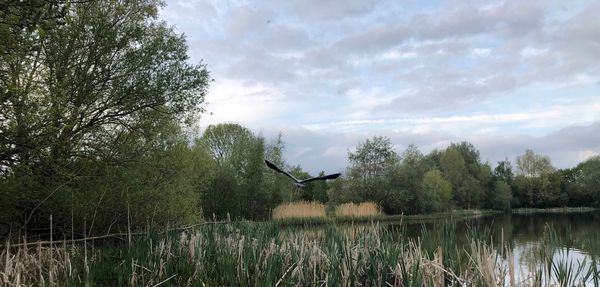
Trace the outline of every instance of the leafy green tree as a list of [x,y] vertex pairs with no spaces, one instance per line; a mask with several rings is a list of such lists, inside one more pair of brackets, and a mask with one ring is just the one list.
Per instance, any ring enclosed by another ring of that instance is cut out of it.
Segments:
[[423,185],[423,193],[420,194],[423,198],[419,201],[422,202],[423,211],[428,212],[433,212],[446,210],[450,209],[452,205],[451,201],[452,197],[452,187],[450,183],[444,179],[441,172],[437,170],[431,170],[424,174],[422,185]]
[[363,200],[356,189],[352,188],[350,181],[346,176],[342,176],[337,179],[332,181],[328,184],[328,188],[326,192],[329,200],[329,205],[332,206],[338,205],[343,203],[354,202],[359,202]]
[[389,138],[380,136],[376,136],[371,139],[368,139],[364,142],[360,143],[355,152],[349,152],[348,156],[351,166],[351,172],[357,176],[364,178],[373,178],[382,175],[388,167],[398,162],[399,158],[393,147]]
[[465,163],[465,167],[470,175],[474,176],[477,180],[481,179],[475,176],[480,172],[480,155],[478,150],[469,142],[464,141],[458,144],[454,143],[450,145],[450,148],[454,149],[459,152],[461,156]]
[[549,157],[535,154],[532,150],[527,150],[524,154],[517,157],[517,168],[518,174],[515,180],[514,196],[517,198],[516,203],[524,207],[546,207],[559,205],[561,201],[560,175],[554,171],[556,170],[551,164]]
[[[290,187],[289,180],[283,177],[279,174],[268,170],[264,167],[266,171],[263,178],[264,180],[263,188],[270,194],[269,208],[272,209],[282,202],[290,199],[292,190]],[[283,137],[281,133],[279,133],[276,139],[265,146],[265,158],[280,167],[286,167],[286,164],[283,158],[283,152],[285,148],[285,145],[283,141]]]
[[534,153],[533,150],[528,149],[523,155],[519,155],[516,160],[517,164],[517,168],[518,174],[528,177],[538,177],[542,175],[551,173],[555,171],[555,169],[552,165],[549,157],[547,156],[539,155]]
[[393,147],[389,138],[376,136],[371,139],[368,139],[364,142],[359,144],[355,152],[349,152],[348,157],[351,164],[348,173],[348,178],[352,194],[358,195],[362,201],[375,201],[385,208],[384,204],[390,191],[389,180],[386,174],[398,164],[399,158]]
[[495,179],[503,181],[508,184],[511,185],[514,179],[514,176],[511,162],[507,159],[504,160],[499,162],[498,163],[498,164],[494,170],[493,175]]
[[510,208],[512,197],[512,193],[511,186],[507,183],[501,180],[495,182],[493,191],[489,195],[489,207],[495,209],[505,210]]
[[272,206],[272,192],[268,189],[263,188],[265,183],[265,170],[264,165],[265,147],[264,138],[253,135],[251,131],[237,124],[224,124],[212,125],[207,128],[198,143],[203,145],[215,161],[218,171],[213,183],[213,189],[205,192],[216,194],[209,194],[202,197],[213,201],[203,200],[203,209],[206,217],[211,217],[214,213],[218,218],[223,218],[228,214],[232,217],[242,217],[252,219],[264,218],[268,217]]
[[422,198],[417,195],[422,192],[422,184],[423,177],[428,168],[424,155],[420,152],[416,146],[411,144],[407,148],[402,155],[402,161],[397,167],[390,170],[388,176],[390,183],[390,191],[385,204],[387,213],[395,214],[406,213],[419,213],[423,204],[418,200]]
[[440,158],[440,165],[445,179],[451,183],[453,192],[453,201],[458,206],[463,206],[466,200],[468,190],[463,187],[464,180],[469,178],[465,164],[465,162],[460,152],[456,148],[450,147],[443,152]]
[[581,163],[576,167],[569,171],[566,175],[563,172],[563,182],[566,187],[571,204],[578,206],[593,206],[597,207],[600,206],[600,156],[595,156]]
[[463,182],[457,187],[458,191],[453,194],[457,195],[462,196],[462,200],[456,202],[457,205],[467,209],[474,208],[479,208],[480,204],[485,193],[480,181],[471,176],[467,176]]
[[[328,182],[319,180],[320,181],[315,181],[311,183],[313,190],[312,200],[314,201],[318,201],[322,203],[327,203],[329,200],[327,193],[328,187]],[[326,175],[324,171],[320,171],[322,172],[319,172],[318,176],[324,176]]]
[[[53,213],[56,224],[73,225],[76,215],[95,229],[100,229],[100,214],[110,215],[128,213],[122,217],[131,223],[138,224],[162,212],[162,221],[181,219],[183,213],[191,214],[187,204],[180,208],[181,215],[176,215],[173,207],[188,194],[190,206],[198,204],[187,181],[178,177],[163,177],[162,174],[183,174],[190,166],[185,160],[168,172],[149,163],[165,163],[190,152],[181,139],[180,126],[195,119],[202,111],[209,80],[209,75],[204,65],[190,65],[185,39],[157,19],[158,1],[122,1],[10,1],[3,4],[0,24],[0,33],[3,37],[0,46],[0,169],[3,184],[10,186],[5,200],[12,203],[12,223],[32,227],[48,226],[49,215]],[[158,196],[152,207],[142,203],[142,190]],[[123,228],[122,221],[112,216],[105,221],[115,220],[112,228]],[[178,179],[183,180],[181,193],[176,188]],[[157,179],[167,179],[160,184]],[[164,196],[156,195],[162,190]]]

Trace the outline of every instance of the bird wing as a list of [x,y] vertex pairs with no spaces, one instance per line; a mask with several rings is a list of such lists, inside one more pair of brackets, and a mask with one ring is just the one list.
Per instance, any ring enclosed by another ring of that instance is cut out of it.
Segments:
[[294,180],[296,183],[300,183],[300,181],[290,174],[289,173],[282,170],[272,163],[270,161],[266,160],[265,161],[266,165],[270,168],[280,173],[282,173]]
[[315,177],[307,179],[300,181],[300,183],[304,183],[316,180],[322,180],[333,179],[337,178],[342,174],[340,173],[335,173],[337,174],[333,174],[317,177]]

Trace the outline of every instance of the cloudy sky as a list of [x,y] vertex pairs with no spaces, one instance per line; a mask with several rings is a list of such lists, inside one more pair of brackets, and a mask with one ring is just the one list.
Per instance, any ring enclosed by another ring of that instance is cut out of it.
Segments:
[[202,117],[200,126],[224,122],[239,123],[272,140],[281,130],[286,145],[285,158],[289,164],[299,164],[311,173],[324,169],[331,172],[344,170],[347,163],[347,153],[361,141],[375,135],[390,137],[399,154],[412,142],[425,152],[446,147],[451,142],[470,141],[479,149],[483,160],[493,164],[507,157],[512,160],[530,147],[537,153],[549,155],[557,168],[570,167],[600,151],[600,1],[421,1],[320,0],[212,1],[169,0],[159,16],[186,36],[192,62],[206,64],[214,79],[208,97],[207,114]]

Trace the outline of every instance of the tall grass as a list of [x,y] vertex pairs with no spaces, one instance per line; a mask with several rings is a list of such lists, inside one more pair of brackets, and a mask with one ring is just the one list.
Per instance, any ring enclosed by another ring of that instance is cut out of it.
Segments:
[[326,207],[322,203],[316,202],[311,202],[302,201],[296,202],[286,203],[278,206],[273,210],[272,215],[273,219],[280,220],[284,219],[301,218],[305,218],[326,217]]
[[[424,235],[439,240],[437,244],[427,244],[421,239],[409,239],[403,229],[396,231],[377,224],[365,225],[348,235],[345,230],[348,226],[328,225],[320,229],[281,229],[274,223],[233,223],[224,225],[206,225],[193,230],[168,232],[163,234],[151,233],[134,238],[130,246],[126,241],[108,241],[100,243],[71,246],[63,244],[51,248],[39,246],[32,248],[5,246],[0,253],[0,285],[5,286],[154,286],[158,285],[183,286],[298,286],[302,285],[349,286],[540,286],[547,278],[560,286],[582,285],[581,274],[585,274],[587,282],[597,282],[599,276],[597,262],[583,262],[584,267],[554,264],[542,253],[540,265],[524,278],[520,278],[506,260],[512,258],[505,243],[492,243],[487,231],[474,228],[467,232],[467,244],[461,248],[456,244],[444,244],[444,239],[452,243],[457,241],[453,225],[447,224],[432,230],[424,228]],[[552,244],[552,236],[549,232],[543,236],[549,239],[543,244]]]
[[382,215],[379,207],[376,203],[370,202],[363,202],[358,204],[352,203],[347,203],[339,205],[335,209],[335,213],[336,217],[372,217]]

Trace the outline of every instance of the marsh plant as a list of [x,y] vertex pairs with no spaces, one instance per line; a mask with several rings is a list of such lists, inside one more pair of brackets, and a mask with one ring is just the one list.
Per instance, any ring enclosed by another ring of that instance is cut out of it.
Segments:
[[459,240],[452,224],[446,223],[439,228],[431,229],[423,228],[421,237],[407,238],[405,228],[389,228],[378,224],[364,225],[359,228],[332,224],[317,229],[295,228],[282,228],[272,223],[239,223],[206,225],[194,229],[162,233],[151,232],[135,237],[131,243],[123,240],[98,241],[81,244],[60,243],[56,245],[27,247],[6,244],[1,252],[0,277],[3,286],[193,286],[446,286],[577,286],[587,284],[597,287],[600,274],[596,260],[566,263],[552,261],[557,245],[550,229],[543,235],[546,239],[525,275],[517,268],[509,245],[502,242],[493,242],[486,228],[470,228],[465,238]]
[[288,219],[297,218],[326,218],[326,206],[319,202],[314,202],[300,201],[298,202],[293,202],[282,204],[276,207],[272,212],[272,218],[276,220]]
[[350,202],[350,203],[341,204],[335,208],[335,217],[373,217],[382,215],[381,209],[378,204],[372,202],[368,202],[354,203]]

